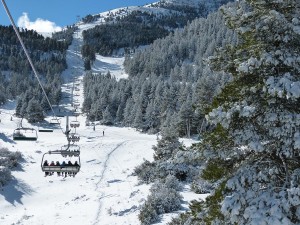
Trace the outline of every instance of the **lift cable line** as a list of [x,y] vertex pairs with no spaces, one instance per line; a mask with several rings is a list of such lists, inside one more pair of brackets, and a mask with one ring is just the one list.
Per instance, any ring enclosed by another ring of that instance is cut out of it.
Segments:
[[[34,73],[43,92],[52,111],[54,117],[58,122],[58,119],[52,106],[46,93],[42,84],[40,80],[37,72],[30,57],[26,48],[21,37],[13,19],[7,6],[5,0],[1,0],[7,14],[15,32],[23,49],[28,60]],[[59,126],[60,128],[63,133],[64,135],[65,133],[62,128],[60,124]]]

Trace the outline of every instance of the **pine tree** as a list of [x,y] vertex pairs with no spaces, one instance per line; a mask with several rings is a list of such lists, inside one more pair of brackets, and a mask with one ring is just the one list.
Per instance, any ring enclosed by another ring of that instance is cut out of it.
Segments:
[[16,110],[16,116],[18,117],[22,117],[22,112],[21,111],[23,103],[23,95],[21,95],[17,100],[16,107],[15,112]]
[[26,117],[30,123],[34,122],[38,122],[43,120],[44,118],[43,111],[41,106],[38,101],[33,98],[29,101],[26,111],[27,112]]
[[[275,0],[247,0],[239,2],[238,8],[223,8],[229,26],[237,31],[241,42],[235,47],[229,46],[220,50],[216,56],[211,58],[210,63],[213,70],[222,70],[233,75],[233,79],[213,101],[213,109],[209,114],[208,119],[216,125],[216,129],[204,141],[214,152],[226,165],[223,169],[228,171],[223,179],[226,185],[221,185],[210,200],[215,199],[215,208],[210,215],[206,215],[204,221],[214,221],[218,224],[300,224],[300,218],[299,154],[300,146],[300,133],[299,128],[300,122],[300,81],[299,77],[300,67],[299,55],[300,51],[300,2],[296,0],[281,1]],[[218,204],[221,213],[216,213]],[[213,219],[208,217],[213,215]]]
[[113,118],[110,111],[110,106],[107,106],[104,112],[103,111],[103,116],[102,123],[105,125],[112,125],[113,123]]
[[178,139],[178,136],[176,132],[173,128],[174,127],[164,127],[162,131],[162,137],[158,142],[156,146],[153,146],[154,154],[154,160],[167,160],[171,158],[175,153],[175,152],[179,150],[182,146]]
[[190,139],[191,129],[192,121],[194,116],[194,112],[192,106],[191,98],[192,97],[188,96],[187,101],[183,103],[181,107],[179,112],[180,118],[182,125],[185,129],[185,133],[188,139],[189,137]]

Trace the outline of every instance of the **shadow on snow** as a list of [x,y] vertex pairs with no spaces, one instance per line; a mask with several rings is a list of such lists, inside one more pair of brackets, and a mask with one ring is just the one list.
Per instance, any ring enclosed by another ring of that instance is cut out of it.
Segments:
[[15,206],[16,203],[23,204],[21,200],[24,194],[25,195],[31,195],[29,194],[33,193],[33,189],[22,181],[21,181],[14,178],[8,184],[4,186],[0,192],[1,195],[3,195],[6,201]]

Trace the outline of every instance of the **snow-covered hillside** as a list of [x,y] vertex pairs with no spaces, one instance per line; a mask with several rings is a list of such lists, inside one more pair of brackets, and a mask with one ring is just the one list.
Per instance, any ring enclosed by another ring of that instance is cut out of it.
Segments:
[[[25,225],[62,224],[71,225],[94,224],[108,225],[115,224],[139,224],[138,217],[139,208],[147,197],[149,186],[139,185],[136,177],[132,175],[134,168],[146,159],[151,161],[153,155],[152,146],[156,144],[157,136],[153,135],[142,134],[130,128],[108,127],[96,124],[94,131],[94,126],[86,126],[86,116],[82,114],[77,118],[80,124],[76,131],[80,136],[79,144],[81,151],[80,157],[81,171],[74,177],[65,177],[54,175],[45,177],[41,169],[42,156],[49,151],[58,150],[68,142],[60,129],[54,129],[54,133],[38,133],[38,140],[33,142],[12,141],[12,134],[20,119],[13,116],[15,106],[15,102],[10,102],[2,108],[0,116],[1,137],[0,147],[5,147],[12,151],[20,151],[24,159],[20,167],[13,171],[14,179],[0,191],[0,225],[20,224]],[[81,25],[78,33],[74,34],[74,40],[67,53],[68,69],[62,74],[66,83],[63,86],[63,96],[70,96],[74,86],[77,90],[73,100],[81,105],[83,101],[83,88],[82,79],[84,75],[83,64],[79,51],[82,40],[81,32],[96,25],[98,23]],[[124,58],[104,57],[98,55],[92,71],[101,72],[110,71],[112,75],[118,78],[126,77],[122,65]],[[54,109],[61,114],[66,114],[73,109],[71,105],[71,98],[63,98],[62,104]],[[189,200],[198,197],[190,194],[188,186],[182,193],[187,206]],[[68,161],[69,158],[64,158],[59,155],[46,155],[45,157],[55,161]],[[161,224],[165,224],[173,214],[162,217]],[[65,118],[61,118],[61,127],[65,130]],[[23,126],[37,128],[23,121]],[[184,140],[187,145],[191,144],[191,140]],[[77,119],[74,117],[70,117],[71,121]],[[78,159],[69,159],[73,161]],[[48,121],[52,118],[48,117]]]

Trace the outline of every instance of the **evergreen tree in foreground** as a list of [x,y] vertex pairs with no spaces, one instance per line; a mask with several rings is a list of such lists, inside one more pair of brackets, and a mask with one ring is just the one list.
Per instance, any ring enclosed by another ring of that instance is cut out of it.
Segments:
[[185,219],[190,222],[186,224],[300,224],[300,218],[300,160],[299,156],[300,144],[300,74],[300,2],[296,0],[281,1],[277,0],[247,0],[238,2],[238,8],[223,8],[229,26],[238,32],[241,42],[235,47],[229,47],[221,49],[216,56],[210,59],[212,69],[218,71],[223,70],[233,75],[233,81],[224,87],[222,91],[213,101],[212,110],[207,117],[216,127],[212,133],[208,134],[200,147],[211,156],[207,167],[202,176],[207,179],[213,180],[217,176],[208,170],[222,171],[218,177],[220,184],[205,202],[195,203],[191,206],[193,218]]

